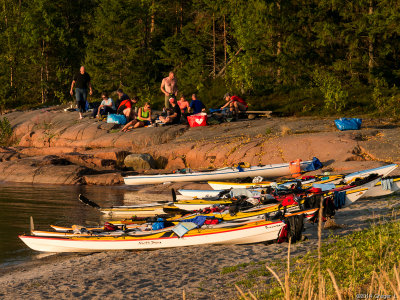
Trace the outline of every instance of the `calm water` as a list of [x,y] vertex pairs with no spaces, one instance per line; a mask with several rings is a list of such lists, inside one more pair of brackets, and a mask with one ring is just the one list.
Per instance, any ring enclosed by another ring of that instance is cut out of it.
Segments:
[[50,224],[64,226],[69,226],[73,224],[88,225],[102,224],[101,216],[99,212],[92,208],[85,206],[78,201],[78,195],[81,193],[90,199],[103,206],[116,205],[122,205],[125,199],[136,192],[126,187],[71,186],[47,186],[10,184],[0,183],[0,266],[15,264],[33,259],[38,256],[39,252],[31,250],[18,238],[18,234],[29,233],[29,219],[31,215],[34,219],[35,229],[42,230],[48,230]]

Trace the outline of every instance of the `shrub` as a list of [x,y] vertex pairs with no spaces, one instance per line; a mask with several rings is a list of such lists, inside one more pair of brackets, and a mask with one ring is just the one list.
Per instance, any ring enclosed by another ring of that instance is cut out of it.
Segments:
[[1,121],[0,119],[0,146],[9,146],[12,142],[13,130],[9,121],[5,116]]
[[338,112],[340,112],[346,107],[348,95],[347,91],[343,89],[343,85],[339,78],[338,78],[333,74],[329,72],[316,69],[313,73],[313,79],[315,84],[320,90],[324,97],[325,107],[330,110],[333,109]]

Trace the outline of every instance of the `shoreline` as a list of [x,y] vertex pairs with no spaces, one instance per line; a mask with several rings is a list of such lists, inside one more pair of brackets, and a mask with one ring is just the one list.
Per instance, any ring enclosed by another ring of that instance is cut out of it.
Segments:
[[[346,131],[338,131],[334,124],[334,118],[296,117],[257,119],[252,120],[244,119],[235,122],[209,126],[192,128],[182,125],[175,125],[152,128],[140,128],[124,133],[119,131],[120,127],[102,122],[96,122],[88,118],[78,121],[59,107],[23,112],[14,112],[6,115],[10,122],[14,135],[13,146],[0,148],[0,179],[12,182],[75,185],[119,185],[123,183],[123,177],[129,174],[144,174],[167,173],[179,169],[190,168],[194,170],[205,170],[231,166],[239,162],[246,162],[252,165],[286,163],[298,159],[305,161],[317,157],[325,166],[323,170],[338,173],[349,173],[358,169],[375,167],[387,163],[400,162],[400,136],[398,132],[400,125],[398,121],[372,118],[364,119],[360,130]],[[127,162],[126,157],[132,154],[137,156]]]
[[[140,297],[144,299],[152,299],[156,298],[171,299],[181,298],[184,290],[187,299],[209,299],[213,296],[218,299],[224,298],[231,299],[237,295],[233,284],[252,270],[252,266],[263,261],[273,262],[287,257],[288,243],[266,245],[262,244],[246,245],[211,245],[143,251],[118,251],[89,254],[58,254],[17,266],[11,266],[0,271],[0,296],[4,299],[24,298],[28,296],[34,299],[51,298],[91,298],[98,299],[111,296],[118,299],[125,297]],[[369,227],[372,222],[377,222],[385,216],[389,217],[393,208],[400,206],[400,194],[396,194],[386,197],[361,199],[349,207],[338,211],[335,217],[336,223],[346,225],[336,230],[323,229],[322,233],[323,241],[327,243],[331,242],[329,237],[332,233],[341,236]],[[306,224],[305,236],[309,239],[292,245],[291,256],[302,255],[317,248],[317,224]],[[222,275],[221,269],[245,263],[242,269]]]

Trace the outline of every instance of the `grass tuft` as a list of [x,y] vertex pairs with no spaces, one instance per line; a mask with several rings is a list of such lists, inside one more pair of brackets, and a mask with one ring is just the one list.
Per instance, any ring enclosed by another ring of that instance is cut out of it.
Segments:
[[[274,268],[268,262],[264,266],[254,263],[252,270],[247,272],[247,278],[236,283],[237,289],[241,288],[243,293],[239,295],[243,299],[253,298],[252,290],[257,290],[257,299],[354,299],[359,295],[389,295],[393,298],[400,298],[400,275],[399,271],[400,253],[400,223],[392,216],[390,220],[381,219],[368,228],[342,237],[331,235],[326,244],[319,241],[317,249],[299,257],[291,257],[290,243],[289,243],[287,259],[273,262]],[[242,265],[224,268],[224,274],[237,271],[246,266]],[[241,275],[246,274],[242,269]]]

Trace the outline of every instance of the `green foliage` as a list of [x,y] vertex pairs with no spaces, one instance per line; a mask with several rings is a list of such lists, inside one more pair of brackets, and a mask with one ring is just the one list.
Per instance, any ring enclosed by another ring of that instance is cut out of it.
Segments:
[[399,103],[399,94],[398,87],[394,86],[390,88],[385,80],[378,78],[374,80],[374,87],[373,91],[372,96],[373,103],[380,114],[383,114],[387,116],[398,116],[400,112],[399,107],[398,109]]
[[4,118],[0,120],[0,146],[10,146],[10,145],[12,142],[13,130],[9,121],[5,116]]
[[151,76],[153,72],[152,67],[154,59],[154,55],[152,50],[149,46],[149,28],[147,28],[149,19],[149,1],[134,0],[124,1],[103,0],[98,2],[98,6],[96,9],[91,30],[92,38],[88,40],[87,56],[86,59],[87,68],[93,79],[93,85],[99,92],[103,91],[114,91],[121,86],[130,94],[138,94],[142,91],[148,89],[154,83]]
[[334,110],[340,113],[346,106],[347,102],[348,92],[343,89],[343,85],[339,78],[332,74],[332,73],[321,70],[316,69],[313,73],[313,79],[315,84],[320,90],[323,95],[325,104],[325,108],[329,110]]
[[[176,73],[179,91],[187,95],[197,92],[207,107],[219,107],[222,95],[227,91],[238,94],[248,101],[252,109],[273,109],[289,114],[307,114],[341,112],[371,111],[378,107],[378,113],[398,115],[397,107],[398,83],[400,79],[400,61],[397,54],[400,47],[399,5],[390,0],[374,1],[313,1],[215,0],[165,1],[143,0],[84,0],[68,1],[35,0],[29,1],[3,0],[0,12],[0,106],[7,108],[44,103],[65,103],[72,100],[69,91],[73,73],[77,72],[80,65],[84,64],[91,77],[96,96],[103,91],[111,92],[122,86],[129,95],[138,95],[144,100],[161,106],[163,96],[160,90],[161,79],[172,69]],[[321,112],[320,101],[313,91],[316,85],[324,98],[325,111]],[[375,90],[367,96],[362,90]],[[357,96],[363,96],[362,103],[357,100]]]
[[[207,68],[208,61],[207,54],[210,50],[208,46],[208,36],[206,32],[202,32],[196,26],[196,24],[190,23],[182,28],[182,32],[178,35],[176,34],[164,40],[164,45],[161,51],[159,52],[160,60],[163,64],[170,65],[173,71],[175,65],[175,72],[178,79],[179,90],[188,96],[193,93],[197,93],[204,88],[204,83],[207,79],[209,75]],[[203,46],[207,44],[206,48]]]
[[221,275],[227,274],[235,272],[241,268],[244,268],[251,264],[252,265],[255,263],[240,263],[240,264],[233,266],[231,266],[223,267],[221,271],[220,272]]

